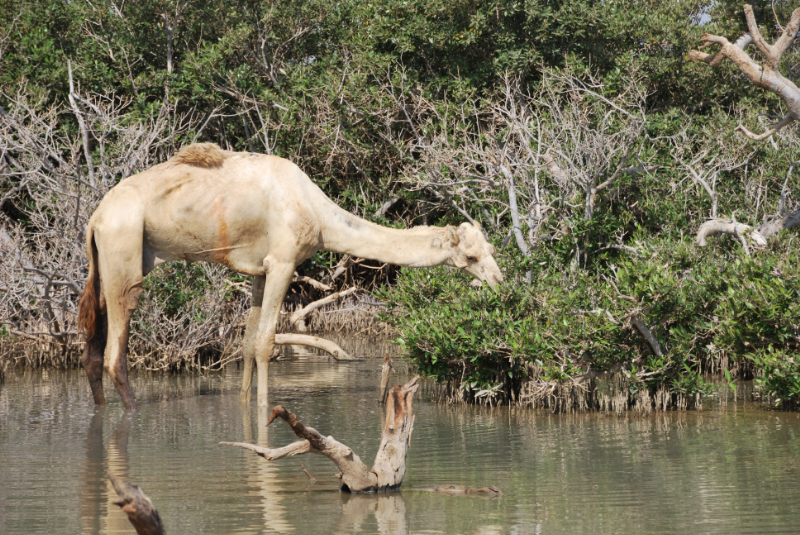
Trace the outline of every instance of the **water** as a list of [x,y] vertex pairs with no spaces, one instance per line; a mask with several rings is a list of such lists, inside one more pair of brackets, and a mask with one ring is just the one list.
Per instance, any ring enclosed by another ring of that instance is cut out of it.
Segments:
[[[188,533],[383,533],[523,534],[676,533],[797,533],[800,527],[800,414],[778,413],[740,404],[697,412],[618,417],[604,414],[560,416],[528,410],[438,406],[418,398],[415,403],[416,420],[402,493],[387,496],[339,494],[333,464],[322,456],[306,455],[269,463],[245,450],[218,445],[218,441],[242,441],[280,446],[296,439],[282,421],[261,429],[258,413],[239,406],[240,372],[233,368],[212,377],[135,376],[132,384],[140,406],[134,415],[126,415],[115,392],[107,386],[108,407],[95,408],[84,376],[78,372],[30,372],[10,376],[0,388],[0,530],[1,534],[134,533],[125,516],[111,503],[115,496],[104,475],[109,470],[142,487],[158,507],[169,535]],[[376,403],[381,366],[378,359],[339,364],[306,353],[271,366],[271,398],[296,412],[303,422],[351,446],[369,466],[379,443],[382,410]],[[418,489],[442,484],[500,487],[506,495],[497,499],[434,495]],[[319,481],[310,485],[298,461]],[[393,384],[406,379],[406,374],[393,374]]]

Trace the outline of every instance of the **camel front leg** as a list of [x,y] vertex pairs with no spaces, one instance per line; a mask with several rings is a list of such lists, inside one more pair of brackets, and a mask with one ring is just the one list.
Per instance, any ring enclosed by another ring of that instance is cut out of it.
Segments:
[[268,407],[268,377],[269,363],[274,351],[277,320],[280,313],[282,303],[296,267],[294,262],[279,261],[269,255],[264,261],[267,277],[261,311],[261,315],[255,342],[255,356],[257,367],[257,404],[259,409]]
[[249,403],[251,399],[253,367],[255,356],[255,342],[260,320],[266,277],[264,276],[255,276],[252,283],[251,302],[251,308],[248,319],[243,340],[243,350],[244,372],[240,400]]

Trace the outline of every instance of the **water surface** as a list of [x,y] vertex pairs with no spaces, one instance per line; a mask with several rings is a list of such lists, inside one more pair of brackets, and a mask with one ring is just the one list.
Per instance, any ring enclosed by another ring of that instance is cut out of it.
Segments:
[[[547,412],[504,408],[448,407],[430,403],[421,395],[415,402],[416,420],[402,493],[387,496],[338,494],[334,465],[322,456],[306,455],[270,463],[245,450],[217,445],[219,441],[245,441],[278,447],[296,439],[283,422],[260,427],[258,410],[241,407],[237,395],[242,373],[233,366],[221,374],[206,376],[135,375],[132,381],[140,409],[126,415],[115,391],[107,385],[107,407],[95,408],[85,377],[79,371],[12,373],[0,388],[0,534],[135,533],[125,517],[112,502],[115,496],[104,475],[110,470],[142,487],[158,507],[169,534],[230,533],[386,533],[520,534],[681,533],[797,533],[800,529],[800,414],[769,412],[743,403],[695,412],[616,417],[608,414],[554,415]],[[341,364],[302,352],[271,366],[271,402],[289,407],[307,424],[349,445],[371,466],[379,442],[382,410],[376,403],[381,363],[376,359]],[[434,495],[416,489],[450,483],[474,486],[497,485],[506,494],[498,500]],[[299,462],[318,480],[310,485]],[[407,380],[406,374],[396,373],[392,383]]]

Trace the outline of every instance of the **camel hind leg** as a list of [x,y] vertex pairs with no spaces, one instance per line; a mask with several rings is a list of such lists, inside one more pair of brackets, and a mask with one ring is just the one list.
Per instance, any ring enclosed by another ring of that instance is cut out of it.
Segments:
[[100,272],[105,300],[107,323],[104,357],[104,367],[113,381],[127,410],[135,409],[135,401],[128,382],[127,355],[130,330],[130,319],[138,304],[142,291],[143,272],[142,259],[143,236],[141,229],[103,229],[108,236],[100,235],[97,243],[99,255]]
[[89,381],[95,404],[100,405],[105,405],[105,400],[102,382],[104,355],[106,340],[107,319],[104,312],[98,320],[98,330],[92,338],[86,342],[83,353],[80,360]]

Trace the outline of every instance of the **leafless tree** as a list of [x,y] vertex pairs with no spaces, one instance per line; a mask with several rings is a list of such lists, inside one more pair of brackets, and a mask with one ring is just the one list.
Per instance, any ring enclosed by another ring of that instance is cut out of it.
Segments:
[[160,14],[163,24],[167,46],[166,54],[167,72],[172,74],[173,70],[174,41],[175,33],[177,28],[182,21],[185,12],[190,2],[189,0],[178,0],[172,5],[168,2],[164,9]]
[[[566,230],[555,230],[555,234],[543,236],[542,229],[566,229],[578,218],[590,218],[597,208],[599,192],[611,189],[619,177],[626,173],[639,174],[646,172],[646,164],[641,161],[644,142],[645,96],[643,85],[634,72],[630,78],[630,84],[616,96],[609,97],[601,83],[591,78],[581,79],[568,74],[548,73],[535,94],[529,94],[517,80],[507,77],[501,91],[490,99],[473,98],[462,101],[459,106],[437,107],[418,93],[411,92],[405,102],[393,95],[399,109],[396,120],[408,122],[412,135],[403,140],[402,151],[419,155],[415,162],[406,168],[403,178],[409,187],[429,192],[432,203],[441,208],[455,210],[469,220],[480,220],[490,229],[515,239],[517,245],[524,254],[541,239],[557,239]],[[576,252],[577,261],[585,254],[585,243]],[[480,213],[469,213],[468,206],[477,206]],[[387,84],[384,91],[398,91]],[[510,230],[503,225],[510,218]]]
[[[81,343],[76,323],[77,299],[84,286],[86,261],[84,231],[89,217],[107,191],[125,177],[167,159],[183,140],[198,136],[207,121],[193,114],[178,114],[170,101],[165,101],[153,116],[143,117],[126,101],[111,96],[81,93],[73,81],[70,64],[68,107],[47,106],[28,86],[20,86],[15,94],[2,94],[7,107],[0,107],[0,207],[9,208],[0,214],[0,324],[16,338],[39,341],[44,338],[58,341],[65,353],[71,345]],[[153,322],[147,331],[153,336],[168,337],[171,327],[161,316],[150,314]],[[210,334],[198,335],[197,329],[207,328],[196,324],[192,343],[208,343]],[[221,278],[213,271],[211,288],[219,288]],[[145,310],[158,309],[158,300],[144,304]],[[13,220],[4,215],[9,211],[23,214]],[[208,296],[209,302],[223,302],[216,294]],[[235,307],[230,313],[235,316],[241,312]],[[217,328],[212,339],[220,336]],[[208,307],[207,302],[195,306]]]
[[[789,22],[783,29],[781,37],[772,45],[767,44],[760,32],[751,5],[743,5],[749,31],[731,44],[725,37],[705,34],[700,38],[705,44],[701,48],[715,44],[721,47],[717,53],[711,54],[695,50],[689,52],[688,57],[691,61],[704,62],[716,68],[725,58],[731,60],[752,83],[777,95],[783,100],[788,109],[788,114],[764,132],[757,135],[751,132],[741,123],[736,129],[752,140],[764,140],[782,128],[800,118],[800,90],[794,83],[779,72],[779,66],[782,56],[792,44],[800,27],[800,7],[793,12]],[[756,62],[745,50],[752,43],[764,58],[763,63]]]
[[[768,139],[796,120],[800,119],[800,90],[791,79],[784,77],[779,70],[780,62],[784,54],[792,45],[800,28],[800,8],[793,11],[789,21],[782,29],[781,36],[770,46],[761,35],[751,5],[744,5],[744,11],[749,31],[732,43],[724,37],[706,34],[701,37],[703,48],[713,45],[720,45],[720,50],[712,55],[698,50],[689,51],[688,57],[691,61],[703,62],[715,67],[726,59],[731,60],[753,84],[779,96],[787,107],[788,112],[782,119],[771,125],[761,134],[754,134],[740,123],[736,130],[741,132],[750,139],[758,141]],[[717,234],[729,234],[736,237],[748,252],[748,235],[753,245],[766,246],[766,239],[785,229],[800,225],[800,210],[788,211],[785,201],[786,185],[784,185],[778,212],[755,229],[737,222],[733,216],[729,219],[717,219],[715,214],[698,229],[696,244],[700,246],[706,245],[706,237]],[[762,63],[755,60],[745,51],[752,43],[763,58]],[[795,166],[793,162],[787,175],[787,183]]]

